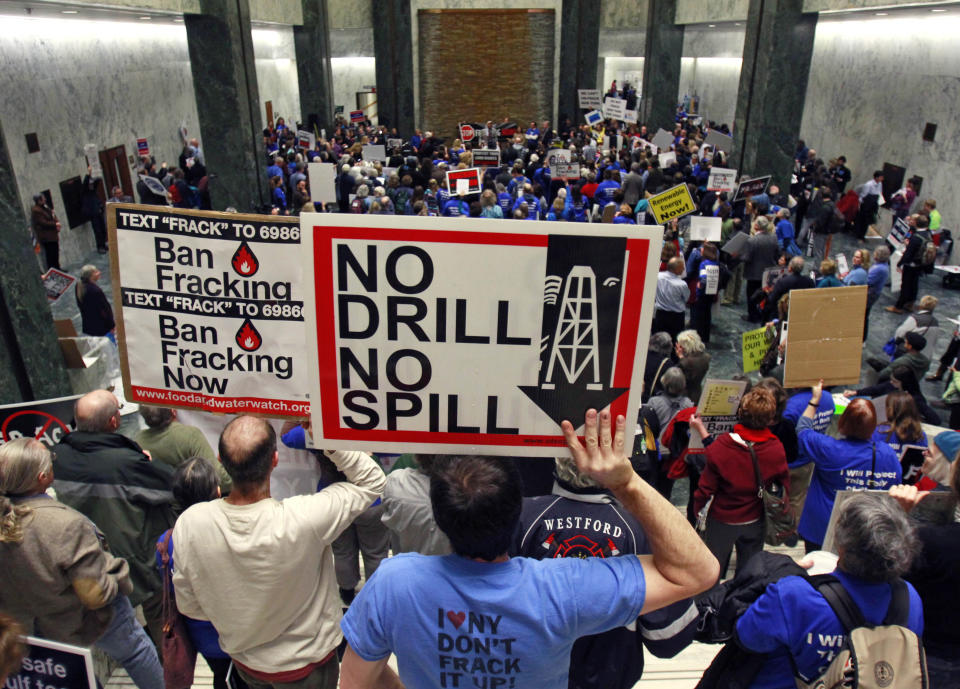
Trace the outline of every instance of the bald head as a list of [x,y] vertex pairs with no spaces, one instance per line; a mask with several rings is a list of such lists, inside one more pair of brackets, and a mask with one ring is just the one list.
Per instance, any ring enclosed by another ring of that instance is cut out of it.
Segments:
[[685,266],[684,259],[678,256],[675,256],[669,260],[667,264],[667,268],[669,271],[679,275],[683,273]]
[[75,408],[75,417],[77,425],[77,430],[89,432],[114,432],[119,425],[119,403],[114,394],[106,390],[95,390],[83,396],[77,400]]
[[269,479],[277,454],[276,434],[272,426],[264,420],[254,416],[238,416],[225,427],[220,437],[218,449],[220,461],[235,484],[260,484]]

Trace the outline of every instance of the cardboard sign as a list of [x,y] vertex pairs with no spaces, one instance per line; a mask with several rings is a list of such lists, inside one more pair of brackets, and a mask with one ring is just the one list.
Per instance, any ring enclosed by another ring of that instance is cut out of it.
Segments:
[[311,200],[315,202],[332,203],[337,201],[336,192],[336,167],[334,163],[308,163],[307,167],[309,179],[308,184],[310,190]]
[[312,150],[315,148],[316,138],[314,134],[306,130],[297,130],[297,146],[302,149]]
[[660,151],[666,151],[670,150],[674,140],[674,136],[669,132],[662,128],[657,131],[652,140],[653,145],[657,146]]
[[661,153],[658,156],[660,167],[661,169],[665,169],[676,163],[676,153],[672,151]]
[[706,189],[710,191],[731,193],[737,186],[736,180],[737,176],[737,170],[717,167],[711,167]]
[[4,686],[8,689],[97,689],[97,685],[91,649],[28,636],[26,637],[27,655],[22,661],[19,673],[9,675]]
[[473,126],[467,123],[460,123],[459,128],[460,140],[464,143],[472,142],[476,136],[476,132]]
[[[737,412],[740,401],[746,389],[747,381],[721,380],[708,379],[704,381],[703,388],[697,408],[708,432],[715,437],[723,433],[730,432],[737,421]],[[698,433],[691,433],[690,442],[690,449],[703,449],[702,441]]]
[[588,125],[593,126],[603,121],[603,116],[599,110],[593,110],[584,114],[584,119]]
[[648,199],[649,211],[653,214],[657,224],[663,224],[674,218],[681,217],[697,210],[688,188],[685,184],[680,184]]
[[567,418],[580,427],[586,408],[606,408],[626,416],[628,445],[634,435],[662,241],[660,228],[611,225],[586,232],[566,224],[505,220],[492,226],[483,219],[337,215],[306,214],[300,217],[307,242],[306,258],[315,277],[309,309],[310,351],[316,353],[312,377],[313,433],[316,446],[379,451],[494,454],[517,456],[554,456],[565,447],[558,423]]
[[295,218],[220,213],[127,204],[108,205],[112,277],[122,371],[126,400],[147,404],[191,408],[224,413],[249,413],[263,416],[304,417],[310,412],[303,380],[307,370],[303,308],[304,293],[310,282],[300,273],[300,228]]
[[579,163],[558,162],[551,170],[551,176],[553,179],[578,180],[581,178],[580,167]]
[[765,326],[754,330],[748,331],[742,333],[742,348],[743,372],[747,373],[758,370],[769,347],[769,343]]
[[446,173],[448,187],[452,192],[456,191],[459,196],[461,188],[460,182],[465,182],[466,186],[463,193],[468,194],[480,193],[481,189],[482,171],[478,168],[466,168],[468,169],[448,170]]
[[500,149],[473,149],[473,162],[475,166],[482,167],[500,167]]
[[88,164],[91,168],[90,173],[91,177],[95,179],[103,179],[103,173],[96,144],[91,144],[84,145],[84,154]]
[[636,124],[638,120],[638,110],[631,110],[627,109],[624,113],[623,121],[628,124]]
[[706,295],[715,295],[718,293],[719,285],[719,278],[720,274],[718,265],[714,264],[705,266],[706,280],[704,290]]
[[561,162],[571,162],[571,152],[567,149],[561,148],[559,149],[551,149],[546,154],[546,161],[549,168],[553,169],[558,161]]
[[138,155],[142,157],[150,155],[150,151],[147,139],[145,138],[139,138],[136,140],[136,144]]
[[366,144],[362,146],[362,158],[366,161],[376,161],[387,162],[387,157],[385,147],[383,144]]
[[69,274],[54,268],[50,268],[41,277],[41,278],[48,300],[52,302],[57,300],[68,290],[73,286],[77,279],[73,276]]
[[721,231],[722,221],[719,217],[699,216],[690,216],[689,237],[690,241],[706,241],[719,242],[721,238]]
[[608,119],[613,119],[622,120],[626,111],[626,100],[619,98],[609,97],[604,100],[602,109],[604,117]]
[[822,378],[826,385],[855,384],[859,382],[863,347],[862,339],[867,293],[866,285],[825,289],[791,290],[788,320],[790,324],[786,344],[784,387],[810,387]]
[[734,198],[734,202],[741,201],[764,192],[772,176],[768,175],[766,176],[742,181],[738,187]]
[[6,405],[0,406],[0,445],[21,437],[32,437],[51,447],[59,442],[63,436],[75,429],[74,414],[74,406],[80,395]]
[[727,153],[733,149],[732,145],[733,137],[716,130],[709,130],[704,141],[707,144]]
[[578,89],[578,96],[579,108],[587,110],[598,109],[602,108],[602,103],[600,91],[597,89]]
[[354,110],[350,112],[350,118],[351,122],[362,122],[366,119],[363,110]]

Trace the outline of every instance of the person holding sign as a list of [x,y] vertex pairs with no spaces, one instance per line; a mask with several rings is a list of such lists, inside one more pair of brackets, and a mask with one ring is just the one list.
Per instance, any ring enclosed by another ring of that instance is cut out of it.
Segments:
[[823,393],[823,381],[813,386],[810,401],[797,423],[797,430],[800,452],[810,457],[814,464],[814,471],[803,512],[798,525],[798,532],[803,539],[808,553],[821,548],[837,491],[869,488],[884,489],[901,482],[902,472],[896,453],[885,443],[878,443],[872,439],[877,425],[875,408],[872,402],[862,397],[852,400],[841,416],[838,426],[840,438],[836,439],[813,430]]
[[53,456],[44,444],[31,438],[18,438],[0,447],[0,563],[0,608],[14,616],[32,634],[49,640],[81,646],[94,645],[123,666],[139,689],[164,689],[163,672],[154,647],[142,626],[138,624],[128,596],[133,590],[128,563],[104,550],[104,536],[88,518],[45,494],[54,481]]
[[779,248],[773,226],[765,216],[760,216],[754,221],[751,234],[742,253],[739,257],[745,263],[744,274],[746,285],[746,297],[748,314],[740,316],[742,320],[754,323],[763,322],[757,303],[750,297],[762,287],[763,272],[768,268],[776,265],[780,257]]
[[713,305],[716,303],[722,282],[725,283],[724,273],[728,273],[727,268],[718,262],[719,253],[717,247],[712,242],[706,242],[699,248],[701,256],[695,302],[691,305],[691,327],[696,330],[704,343],[709,343]]

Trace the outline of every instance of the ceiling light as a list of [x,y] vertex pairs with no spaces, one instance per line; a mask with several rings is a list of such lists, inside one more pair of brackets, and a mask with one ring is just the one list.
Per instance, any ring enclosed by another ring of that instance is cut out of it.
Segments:
[[931,12],[938,13],[946,12],[949,10],[945,9],[931,9]]
[[888,13],[886,12],[878,12],[874,14],[877,16],[888,16]]
[[76,14],[79,12],[76,10],[61,10],[61,13],[64,14]]
[[175,22],[184,22],[184,19],[181,17],[179,17],[174,19]]
[[714,28],[717,26],[714,24],[709,24],[708,27],[710,28]]
[[741,26],[741,23],[739,22],[735,22],[735,26]]

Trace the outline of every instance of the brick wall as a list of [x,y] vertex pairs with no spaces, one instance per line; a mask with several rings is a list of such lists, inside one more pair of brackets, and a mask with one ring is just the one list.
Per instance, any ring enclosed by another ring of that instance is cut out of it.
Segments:
[[554,81],[554,36],[555,18],[553,10],[421,10],[418,15],[421,126],[450,141],[457,136],[458,121],[484,122],[489,119],[499,123],[505,116],[517,122],[524,131],[531,120],[551,119]]

